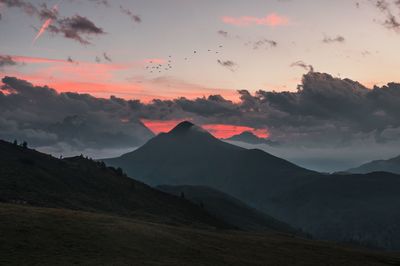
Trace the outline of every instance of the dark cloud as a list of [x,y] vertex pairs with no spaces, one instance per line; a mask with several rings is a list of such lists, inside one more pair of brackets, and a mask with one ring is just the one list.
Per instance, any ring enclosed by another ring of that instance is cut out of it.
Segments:
[[140,16],[135,14],[130,10],[129,9],[122,6],[120,6],[120,11],[124,14],[130,17],[132,21],[134,21],[136,23],[141,23],[142,21],[141,17]]
[[237,69],[237,64],[234,62],[230,60],[224,60],[226,61],[218,59],[217,62],[220,65],[230,70],[231,71],[235,71],[236,67]]
[[[60,18],[57,8],[49,8],[45,2],[37,6],[27,1],[21,0],[0,0],[0,3],[4,4],[7,7],[13,7],[21,9],[24,12],[30,15],[35,16],[42,21],[49,19],[53,20],[53,23],[46,29],[54,34],[60,34],[66,38],[74,40],[86,45],[90,44],[89,37],[95,35],[100,35],[105,34],[104,30],[96,25],[92,21],[85,17],[78,15],[73,16],[69,17]],[[104,0],[90,0],[99,4],[108,5],[108,1]]]
[[58,15],[58,10],[55,8],[48,8],[46,4],[44,2],[42,5],[41,3],[41,8],[38,12],[38,14],[41,20],[45,20],[50,19],[55,20],[57,19],[59,14]]
[[39,12],[37,8],[34,5],[27,1],[21,0],[0,0],[0,4],[4,4],[6,7],[13,8],[18,8],[20,9],[27,14],[32,16],[33,15],[37,15]]
[[36,147],[53,146],[75,147],[76,149],[133,147],[143,143],[153,135],[140,122],[137,114],[131,109],[131,102],[114,97],[107,99],[100,99],[86,94],[68,93],[58,93],[51,88],[34,86],[29,82],[10,77],[4,77],[0,92],[0,138],[10,140],[16,139],[28,141],[31,145]]
[[87,18],[79,15],[74,15],[76,16],[58,19],[56,23],[49,26],[48,30],[55,34],[62,34],[66,38],[72,39],[86,45],[86,44],[90,44],[89,37],[93,35],[101,35],[105,34],[102,28],[98,27],[91,21]]
[[395,15],[395,11],[397,14],[399,10],[393,10],[395,7],[400,8],[400,4],[399,0],[387,1],[389,0],[376,0],[378,1],[374,1],[374,4],[378,10],[379,10],[385,15],[385,19],[382,24],[382,25],[388,29],[393,30],[399,33],[400,33],[400,22],[399,20],[400,18]]
[[295,62],[290,65],[292,67],[300,67],[304,69],[309,72],[314,72],[314,67],[311,65],[307,64],[303,61],[300,60]]
[[345,38],[343,36],[339,35],[335,37],[331,37],[325,36],[323,40],[322,40],[323,42],[328,44],[331,43],[341,43],[345,42]]
[[18,64],[13,60],[13,58],[11,56],[5,55],[0,55],[0,69],[7,66],[13,66]]

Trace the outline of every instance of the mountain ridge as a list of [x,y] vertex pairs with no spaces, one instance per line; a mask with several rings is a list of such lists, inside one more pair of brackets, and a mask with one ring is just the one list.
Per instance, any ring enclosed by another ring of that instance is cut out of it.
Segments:
[[400,155],[396,157],[395,157],[385,160],[375,160],[361,165],[357,167],[346,170],[345,172],[349,173],[364,174],[372,172],[389,172],[397,174],[400,174]]

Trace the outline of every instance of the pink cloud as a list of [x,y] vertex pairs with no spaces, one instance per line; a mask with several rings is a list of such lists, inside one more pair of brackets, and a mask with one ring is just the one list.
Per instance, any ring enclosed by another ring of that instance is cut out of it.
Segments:
[[24,63],[70,63],[66,60],[55,59],[43,58],[36,57],[20,56],[11,56],[12,58],[15,62]]
[[271,13],[266,16],[261,18],[250,16],[233,17],[227,16],[222,17],[222,21],[226,24],[228,24],[238,26],[243,26],[258,25],[274,27],[279,26],[288,25],[289,23],[289,18],[284,16],[279,15],[275,13]]

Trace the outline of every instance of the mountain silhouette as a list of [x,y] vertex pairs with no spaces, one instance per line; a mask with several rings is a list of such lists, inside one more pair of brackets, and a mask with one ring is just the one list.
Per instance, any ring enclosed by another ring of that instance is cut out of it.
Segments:
[[400,184],[400,177],[393,174],[379,172],[366,175],[328,175],[305,169],[258,149],[245,149],[222,141],[189,122],[183,122],[169,132],[160,134],[138,149],[117,158],[104,160],[107,164],[123,168],[131,176],[151,185],[184,185],[207,186],[222,191],[275,218],[311,234],[316,238],[357,243],[365,245],[390,249],[400,249],[400,195],[398,191]]
[[268,191],[270,197],[281,193],[280,189],[292,183],[301,182],[311,178],[317,173],[297,166],[289,162],[257,149],[246,149],[219,140],[203,129],[189,122],[182,122],[169,132],[160,134],[135,151],[125,154],[118,158],[104,160],[107,164],[123,168],[128,174],[150,185],[159,185],[163,184],[176,185],[201,185],[213,187],[240,199],[252,202],[254,195],[264,194]]
[[362,165],[358,167],[347,170],[344,172],[362,174],[374,172],[388,172],[398,174],[400,174],[400,156],[397,156],[397,157],[386,160],[376,160]]
[[223,140],[228,141],[237,141],[255,145],[260,144],[265,144],[269,145],[274,146],[278,145],[278,143],[271,140],[265,138],[261,138],[257,136],[253,133],[249,131],[245,131],[241,133],[233,136]]

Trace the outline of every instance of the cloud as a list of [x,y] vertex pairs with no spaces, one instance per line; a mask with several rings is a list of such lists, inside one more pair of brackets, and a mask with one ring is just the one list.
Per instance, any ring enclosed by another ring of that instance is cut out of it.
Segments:
[[399,19],[395,14],[394,16],[394,12],[398,12],[398,10],[394,11],[393,12],[393,7],[395,7],[400,8],[400,2],[397,0],[390,1],[386,0],[376,0],[378,1],[373,1],[374,4],[377,9],[385,15],[385,19],[382,23],[382,25],[388,29],[396,31],[398,33],[400,33],[400,23]]
[[[36,6],[27,1],[21,0],[0,0],[0,3],[10,8],[18,8],[27,14],[38,18],[43,22],[34,40],[34,42],[47,30],[54,34],[59,34],[66,38],[75,40],[84,45],[90,44],[89,37],[96,35],[101,35],[105,34],[104,30],[87,18],[79,15],[68,17],[60,18],[57,4],[51,9],[44,3]],[[108,1],[104,0],[92,0],[90,1],[108,6]]]
[[56,25],[49,25],[48,30],[55,34],[62,34],[65,38],[72,39],[80,43],[85,45],[90,44],[88,37],[95,35],[101,35],[105,34],[104,30],[96,25],[91,21],[87,18],[79,15],[74,15],[76,16],[58,19]]
[[49,146],[61,143],[85,148],[122,147],[126,144],[132,146],[145,140],[150,136],[140,121],[144,119],[148,121],[174,121],[190,119],[199,125],[225,125],[251,128],[255,130],[265,130],[272,140],[279,142],[284,147],[294,147],[317,150],[326,149],[339,149],[351,147],[355,149],[369,145],[389,147],[400,147],[400,84],[390,83],[385,86],[369,89],[357,82],[349,79],[336,78],[326,73],[308,72],[295,92],[281,92],[261,90],[254,93],[244,90],[238,91],[241,100],[237,102],[226,99],[219,95],[190,99],[183,97],[167,100],[156,99],[147,103],[136,100],[126,100],[114,97],[107,99],[100,99],[89,95],[73,93],[59,93],[45,86],[39,87],[15,78],[4,78],[0,97],[0,138],[11,139],[26,139],[36,145]]
[[234,62],[230,60],[226,60],[226,61],[218,59],[217,62],[220,65],[228,69],[233,72],[234,72],[237,67],[237,64]]
[[39,17],[43,20],[45,20],[38,32],[33,41],[33,45],[47,29],[52,23],[53,21],[57,19],[58,15],[58,4],[54,5],[52,9],[47,8],[47,6],[46,4],[42,4],[42,9],[39,13]]
[[324,38],[322,41],[325,43],[329,44],[330,43],[341,43],[345,42],[345,38],[343,36],[339,35],[335,37],[334,38],[326,36]]
[[67,145],[76,149],[118,148],[133,147],[141,144],[152,136],[151,132],[143,126],[138,117],[131,107],[132,102],[113,97],[102,99],[85,94],[71,93],[58,93],[54,90],[46,86],[41,87],[33,85],[26,81],[11,77],[4,77],[0,92],[0,111],[2,115],[0,119],[0,138],[10,140],[16,139],[28,141],[32,146],[37,147]]
[[17,62],[15,61],[14,60],[11,56],[7,55],[0,55],[0,69],[7,66],[13,66],[17,65]]
[[288,25],[289,23],[289,18],[279,15],[275,13],[272,13],[268,15],[260,18],[251,16],[233,17],[227,16],[222,17],[222,21],[226,24],[228,24],[238,26],[246,26],[257,25],[274,27],[277,26]]
[[135,14],[130,10],[129,9],[122,6],[120,6],[120,11],[124,14],[130,17],[133,22],[137,23],[141,23],[142,21],[141,17],[140,16]]
[[290,65],[292,67],[300,67],[309,72],[314,72],[314,67],[311,65],[307,64],[303,61],[300,60],[295,62]]
[[391,83],[383,87],[376,87],[371,90],[357,82],[347,79],[335,78],[328,74],[313,72],[305,74],[297,92],[284,92],[258,91],[253,95],[245,90],[239,91],[241,101],[237,103],[225,99],[217,95],[191,100],[184,98],[172,100],[157,100],[147,104],[137,104],[141,117],[152,120],[164,120],[192,118],[196,122],[200,124],[224,124],[245,126],[262,129],[268,129],[273,140],[292,145],[325,147],[336,147],[349,145],[359,140],[387,143],[393,141],[400,141],[398,134],[383,133],[391,129],[400,127],[400,111],[397,107],[400,102],[400,84]]
[[39,12],[37,8],[32,4],[29,2],[22,0],[0,0],[0,3],[9,8],[18,8],[22,10],[25,13],[32,16],[35,15],[37,15]]

